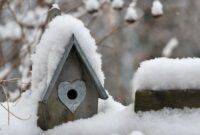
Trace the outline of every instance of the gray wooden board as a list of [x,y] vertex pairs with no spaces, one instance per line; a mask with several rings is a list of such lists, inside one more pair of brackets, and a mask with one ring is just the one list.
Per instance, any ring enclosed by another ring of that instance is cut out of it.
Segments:
[[182,108],[186,107],[193,108],[199,108],[200,106],[200,90],[196,90],[193,89],[189,90],[165,90],[161,91],[145,90],[141,90],[136,92],[135,97],[135,112],[142,111],[159,110],[165,107],[176,108]]
[[[82,118],[87,118],[92,116],[97,113],[98,107],[98,93],[90,75],[88,73],[85,66],[80,59],[80,58],[75,49],[75,47],[73,47],[57,79],[48,99],[46,103],[41,102],[39,103],[38,114],[39,117],[38,122],[39,127],[40,127],[44,130],[46,130],[52,128],[57,125],[59,125],[66,122],[71,121]],[[72,82],[76,80],[82,80],[84,81],[86,85],[87,93],[85,98],[78,108],[74,114],[69,111],[68,108],[63,105],[60,101],[58,97],[58,95],[57,91],[59,83],[65,81]]]

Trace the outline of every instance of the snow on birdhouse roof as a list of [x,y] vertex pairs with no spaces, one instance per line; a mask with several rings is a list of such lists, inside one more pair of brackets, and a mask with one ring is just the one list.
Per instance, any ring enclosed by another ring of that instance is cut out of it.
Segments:
[[57,67],[57,66],[65,51],[66,46],[67,46],[71,36],[74,34],[80,44],[80,46],[84,53],[87,59],[91,65],[100,82],[103,87],[104,83],[104,74],[102,70],[102,65],[101,56],[97,51],[97,47],[95,41],[90,34],[89,30],[87,29],[81,21],[71,16],[67,15],[62,15],[64,16],[59,16],[54,19],[50,22],[49,26],[44,33],[40,42],[36,48],[36,52],[33,56],[32,59],[33,63],[32,78],[32,91],[36,90],[41,92],[45,90],[48,86]]
[[65,63],[69,55],[69,54],[73,47],[74,47],[80,58],[87,70],[90,76],[93,81],[93,82],[96,87],[100,98],[105,99],[109,98],[108,97],[105,91],[105,90],[101,84],[92,67],[90,63],[87,59],[78,42],[76,38],[73,33],[73,35],[71,37],[69,42],[65,49],[63,56],[59,62],[59,63],[50,82],[48,86],[47,87],[46,91],[44,92],[44,96],[42,97],[42,101],[45,102],[47,102],[48,99],[58,78]]
[[140,66],[134,76],[134,79],[133,84],[134,90],[148,90],[146,89],[155,90],[172,90],[176,89],[177,90],[196,89],[200,89],[199,76],[200,78],[200,58],[187,58],[179,59],[159,58],[155,58],[157,59],[148,60],[141,63]]

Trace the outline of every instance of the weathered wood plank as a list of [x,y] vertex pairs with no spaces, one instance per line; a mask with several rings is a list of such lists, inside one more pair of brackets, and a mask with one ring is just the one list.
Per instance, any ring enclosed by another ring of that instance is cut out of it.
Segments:
[[167,90],[161,91],[145,90],[137,91],[135,95],[135,112],[142,111],[159,110],[165,107],[176,108],[182,108],[186,107],[193,108],[199,108],[200,106],[200,90],[194,90],[190,89],[192,90]]

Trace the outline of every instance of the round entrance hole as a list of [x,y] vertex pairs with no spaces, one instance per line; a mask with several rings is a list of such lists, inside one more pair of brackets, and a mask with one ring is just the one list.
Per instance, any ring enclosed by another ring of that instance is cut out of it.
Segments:
[[78,94],[77,95],[77,91],[73,89],[72,89],[68,91],[67,94],[68,98],[72,100],[76,99]]

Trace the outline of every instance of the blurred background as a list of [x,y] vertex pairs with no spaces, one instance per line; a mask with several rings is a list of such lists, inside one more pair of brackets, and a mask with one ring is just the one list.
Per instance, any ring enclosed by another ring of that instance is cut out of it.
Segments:
[[[157,4],[153,6],[154,0],[82,0],[0,0],[0,84],[4,85],[6,90],[11,91],[10,98],[11,100],[15,100],[23,92],[30,89],[31,73],[31,56],[43,33],[48,24],[47,19],[48,11],[52,6],[53,3],[57,3],[63,14],[70,14],[82,20],[87,28],[90,29],[92,35],[95,39],[98,46],[98,52],[102,53],[103,69],[106,78],[105,83],[105,87],[116,100],[126,105],[130,104],[132,102],[131,81],[140,63],[140,62],[157,57],[170,57],[174,58],[189,57],[200,57],[200,26],[200,0],[160,0],[159,3],[163,5]],[[153,8],[157,8],[158,14],[152,12],[152,8]],[[164,13],[159,13],[160,9]]]

